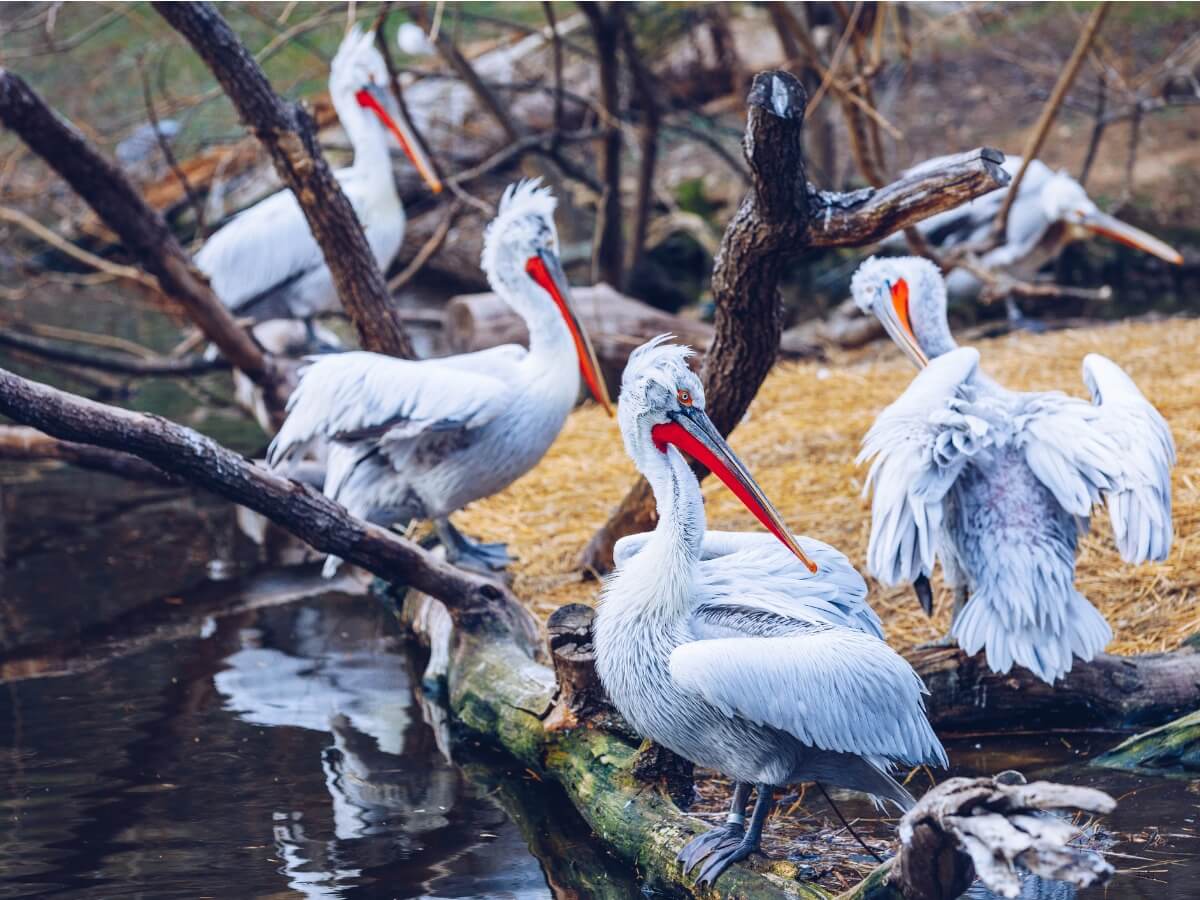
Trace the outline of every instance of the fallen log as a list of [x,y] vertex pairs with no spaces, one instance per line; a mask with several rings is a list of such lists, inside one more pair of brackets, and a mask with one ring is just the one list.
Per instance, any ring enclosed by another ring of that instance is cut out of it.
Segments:
[[1024,728],[1128,728],[1162,723],[1184,712],[1200,708],[1200,653],[1189,647],[1170,652],[1126,657],[1101,654],[1090,662],[1076,661],[1068,676],[1051,686],[1020,667],[1002,675],[989,670],[983,653],[970,658],[956,648],[919,649],[905,654],[931,692],[928,705],[931,721],[939,731],[1001,730],[1017,726]]

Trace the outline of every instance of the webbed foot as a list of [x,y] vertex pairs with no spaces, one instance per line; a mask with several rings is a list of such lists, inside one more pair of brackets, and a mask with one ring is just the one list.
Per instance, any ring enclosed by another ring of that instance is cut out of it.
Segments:
[[740,845],[745,835],[745,827],[740,824],[726,823],[693,838],[677,855],[677,859],[681,864],[685,874],[689,872],[699,863],[714,853],[727,850]]
[[504,570],[514,561],[505,544],[497,542],[490,543],[477,541],[464,535],[446,520],[439,520],[436,524],[438,535],[446,549],[448,560],[456,565],[486,574]]
[[744,859],[759,849],[759,840],[753,840],[747,834],[742,840],[731,846],[723,846],[718,848],[708,856],[697,878],[697,884],[703,886],[713,884],[720,875],[732,864]]

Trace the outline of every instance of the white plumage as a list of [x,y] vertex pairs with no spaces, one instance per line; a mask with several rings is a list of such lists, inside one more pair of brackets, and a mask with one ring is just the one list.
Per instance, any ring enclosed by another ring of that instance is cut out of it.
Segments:
[[[288,416],[271,446],[268,458],[273,467],[319,442],[330,443],[324,492],[357,516],[385,525],[417,518],[433,519],[452,559],[496,568],[508,561],[501,546],[475,544],[452,529],[447,516],[470,502],[495,493],[529,470],[550,446],[578,398],[581,367],[601,402],[607,403],[595,356],[572,310],[567,283],[558,262],[553,196],[534,181],[508,188],[497,218],[489,228],[482,262],[491,285],[526,321],[530,336],[529,350],[513,344],[441,359],[409,361],[367,352],[350,352],[319,358],[304,370],[288,405]],[[335,572],[339,561],[330,557],[325,574]]]
[[[223,303],[238,314],[261,319],[307,317],[341,308],[325,259],[291,190],[277,192],[240,213],[208,239],[194,259]],[[354,150],[353,165],[333,172],[356,213],[377,263],[385,269],[402,244],[406,216],[394,181],[389,152],[389,129],[435,191],[441,188],[428,163],[397,113],[391,95],[384,90],[388,77],[383,58],[374,44],[374,33],[351,29],[332,62],[329,84],[331,99]]]
[[[1004,241],[981,258],[988,268],[1031,281],[1040,269],[1057,257],[1068,244],[1097,234],[1135,247],[1176,265],[1183,262],[1179,252],[1151,235],[1102,212],[1078,182],[1063,171],[1056,171],[1034,158],[1026,171],[1008,217]],[[917,228],[933,245],[944,251],[986,238],[1009,191],[1006,186],[920,222]],[[955,269],[946,280],[951,296],[970,295],[978,291],[981,283],[965,269]],[[1007,157],[1002,167],[1014,177],[1022,164],[1022,157]],[[946,157],[926,161],[905,174],[940,166]],[[899,233],[887,242],[891,246],[904,246]]]
[[[884,643],[879,620],[866,601],[866,584],[842,553],[824,543],[785,532],[778,514],[704,414],[703,386],[686,364],[687,350],[654,340],[632,354],[624,376],[618,413],[626,448],[654,490],[660,520],[654,532],[624,538],[615,547],[616,570],[605,585],[595,620],[596,668],[612,702],[637,731],[699,765],[714,768],[736,781],[731,822],[693,841],[680,855],[686,869],[702,863],[700,881],[708,881],[756,847],[775,786],[814,780],[860,791],[908,807],[912,797],[887,773],[891,762],[947,764],[945,754],[924,713],[922,682],[910,666]],[[704,460],[775,535],[707,532],[700,486],[678,447]],[[758,799],[748,833],[739,823],[752,785],[757,787]]]
[[874,491],[868,570],[885,584],[909,582],[931,574],[936,559],[942,562],[947,584],[956,589],[956,610],[951,634],[969,655],[984,649],[992,669],[1004,673],[1017,663],[1050,683],[1070,672],[1073,657],[1089,660],[1111,640],[1111,631],[1101,615],[1074,587],[1075,550],[1096,502],[1106,501],[1119,551],[1131,563],[1165,559],[1172,540],[1170,471],[1176,459],[1167,423],[1116,364],[1094,353],[1083,360],[1083,378],[1093,398],[1091,403],[1056,392],[1015,392],[1004,388],[979,371],[979,352],[955,345],[945,317],[945,289],[936,267],[919,258],[869,259],[854,277],[853,290],[860,307],[879,316],[890,333],[905,331],[931,360],[896,402],[882,412],[865,439],[859,462],[872,460],[866,488]]

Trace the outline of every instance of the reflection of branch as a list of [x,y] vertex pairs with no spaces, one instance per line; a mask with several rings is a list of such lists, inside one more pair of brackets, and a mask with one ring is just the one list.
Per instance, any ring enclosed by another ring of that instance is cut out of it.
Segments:
[[1022,162],[992,226],[992,239],[997,245],[1006,233],[1008,217],[1025,174],[1032,160],[1036,157],[1054,119],[1104,19],[1110,4],[1105,0],[1094,8],[1050,96],[1047,100],[1024,148]]

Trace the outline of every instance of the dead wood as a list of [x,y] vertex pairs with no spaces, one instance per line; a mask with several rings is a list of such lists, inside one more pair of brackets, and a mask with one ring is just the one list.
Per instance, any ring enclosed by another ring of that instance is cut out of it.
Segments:
[[87,444],[58,440],[33,428],[18,426],[0,426],[0,459],[13,462],[31,462],[52,461],[63,462],[85,469],[102,472],[133,480],[176,486],[184,484],[183,480],[173,476],[139,458],[125,453]]
[[322,552],[334,554],[393,583],[408,584],[440,599],[446,606],[457,627],[471,633],[499,634],[528,650],[538,645],[538,626],[507,588],[497,581],[459,569],[441,561],[415,543],[349,515],[345,509],[305,484],[294,482],[258,466],[199,433],[156,416],[140,414],[81,398],[25,379],[0,368],[0,413],[64,441],[86,443],[132,454],[169,473],[267,516]]
[[0,346],[7,346],[52,362],[59,362],[112,373],[141,377],[167,376],[174,377],[186,377],[229,369],[230,363],[222,358],[207,358],[203,356],[183,357],[147,357],[113,353],[98,353],[84,350],[77,346],[49,340],[7,328],[0,330]]
[[342,305],[353,322],[363,348],[407,359],[416,356],[401,320],[390,303],[386,283],[355,214],[318,146],[313,119],[301,105],[283,101],[274,91],[260,66],[211,3],[178,2],[154,4],[160,15],[185,37],[210,69],[238,111],[241,120],[250,128],[270,155],[280,177],[296,197],[332,275]]
[[622,139],[620,123],[620,78],[618,55],[626,25],[622,4],[613,2],[583,2],[578,5],[589,21],[598,61],[599,114],[602,118],[602,136],[597,143],[598,167],[602,189],[602,194],[597,212],[593,250],[592,281],[603,281],[620,288],[624,285],[624,263],[621,192],[621,161]]
[[[726,435],[740,420],[777,357],[783,325],[778,283],[785,266],[810,247],[858,246],[870,243],[932,215],[1007,184],[1000,152],[984,147],[949,159],[944,166],[924,168],[885,187],[844,194],[818,191],[807,184],[801,138],[807,96],[800,82],[789,73],[775,71],[757,75],[747,101],[749,108],[743,146],[752,174],[752,185],[727,228],[714,263],[712,290],[716,305],[715,332],[703,369],[709,416]],[[602,574],[611,568],[613,547],[620,537],[652,528],[655,520],[653,497],[644,479],[639,480],[581,553],[579,564],[583,570]]]
[[16,74],[0,69],[0,120],[72,186],[116,235],[141,266],[156,278],[160,289],[177,303],[212,343],[216,344],[229,361],[261,387],[274,406],[281,409],[286,392],[286,372],[277,361],[268,356],[234,320],[196,268],[161,216],[148,206],[122,171],[93,148],[81,133],[56,113]]

